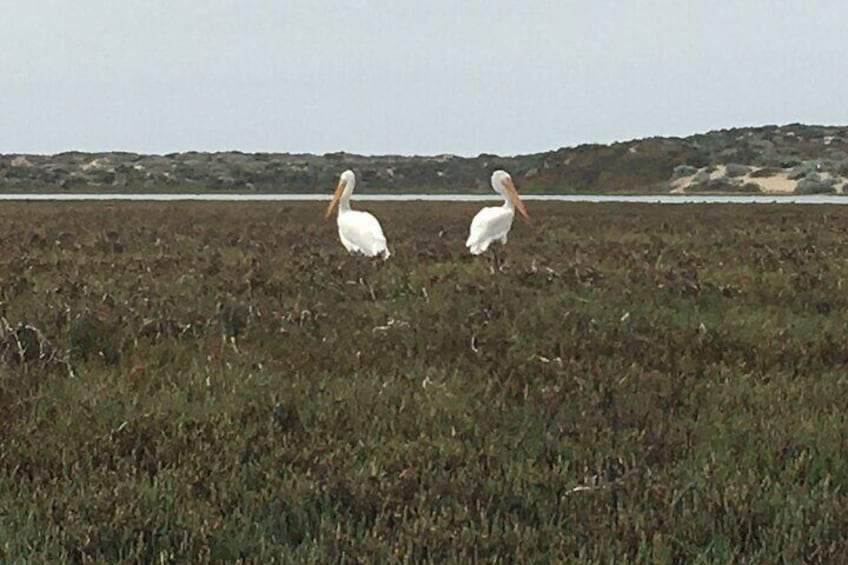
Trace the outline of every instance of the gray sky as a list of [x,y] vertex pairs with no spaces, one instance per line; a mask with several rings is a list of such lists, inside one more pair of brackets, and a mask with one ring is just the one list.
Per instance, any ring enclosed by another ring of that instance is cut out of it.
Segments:
[[216,150],[430,154],[526,153],[589,142],[606,142],[656,135],[684,135],[724,127],[796,122],[848,125],[848,3],[843,0],[711,0],[577,1],[434,0],[417,2],[336,0],[77,0],[7,1],[0,22],[0,153],[124,150],[159,153],[189,150]]

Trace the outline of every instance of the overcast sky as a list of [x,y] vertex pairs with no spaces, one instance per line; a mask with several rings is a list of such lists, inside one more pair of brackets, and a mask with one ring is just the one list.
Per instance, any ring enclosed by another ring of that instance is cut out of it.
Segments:
[[790,123],[848,124],[848,3],[844,0],[690,0],[618,1],[346,0],[34,0],[5,3],[0,20],[0,153],[121,150],[158,153],[189,150],[283,151],[321,153],[341,150],[364,154],[527,153],[590,142],[605,142],[657,135],[685,135],[724,127]]

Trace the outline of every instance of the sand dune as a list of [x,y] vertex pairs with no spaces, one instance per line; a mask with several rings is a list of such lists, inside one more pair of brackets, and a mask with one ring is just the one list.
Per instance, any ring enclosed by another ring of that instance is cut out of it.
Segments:
[[[723,180],[731,184],[741,187],[746,184],[754,184],[758,186],[761,192],[768,194],[794,194],[798,184],[798,180],[789,179],[789,168],[769,176],[753,176],[763,167],[752,167],[747,174],[736,177],[728,177],[726,165],[716,165],[709,175],[710,180]],[[671,182],[671,193],[678,194],[689,192],[699,184],[693,181],[697,174],[707,169],[703,168],[692,175],[681,177]],[[848,188],[848,180],[844,177],[834,177],[827,173],[822,173],[820,177],[824,180],[835,178],[834,188],[836,193],[841,194]]]

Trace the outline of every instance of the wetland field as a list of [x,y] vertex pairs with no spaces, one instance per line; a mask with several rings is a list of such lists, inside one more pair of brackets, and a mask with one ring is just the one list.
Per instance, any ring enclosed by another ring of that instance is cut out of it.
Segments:
[[841,206],[613,204],[530,202],[531,224],[517,220],[495,273],[492,258],[468,256],[463,245],[470,219],[481,203],[362,203],[381,219],[393,256],[385,263],[347,255],[321,202],[225,203],[3,203],[0,218],[0,563],[191,562],[678,562],[839,562],[848,552],[848,214]]

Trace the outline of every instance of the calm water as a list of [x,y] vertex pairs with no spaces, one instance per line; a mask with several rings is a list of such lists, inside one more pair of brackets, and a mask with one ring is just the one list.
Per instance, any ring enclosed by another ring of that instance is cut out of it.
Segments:
[[[832,195],[623,195],[536,195],[528,194],[521,197],[528,201],[591,202],[619,202],[673,204],[735,203],[742,204],[848,204],[848,196]],[[0,201],[102,201],[107,200],[130,201],[277,201],[329,201],[330,194],[0,194]],[[443,202],[485,202],[498,200],[497,195],[439,194],[356,194],[353,201],[420,201]]]

